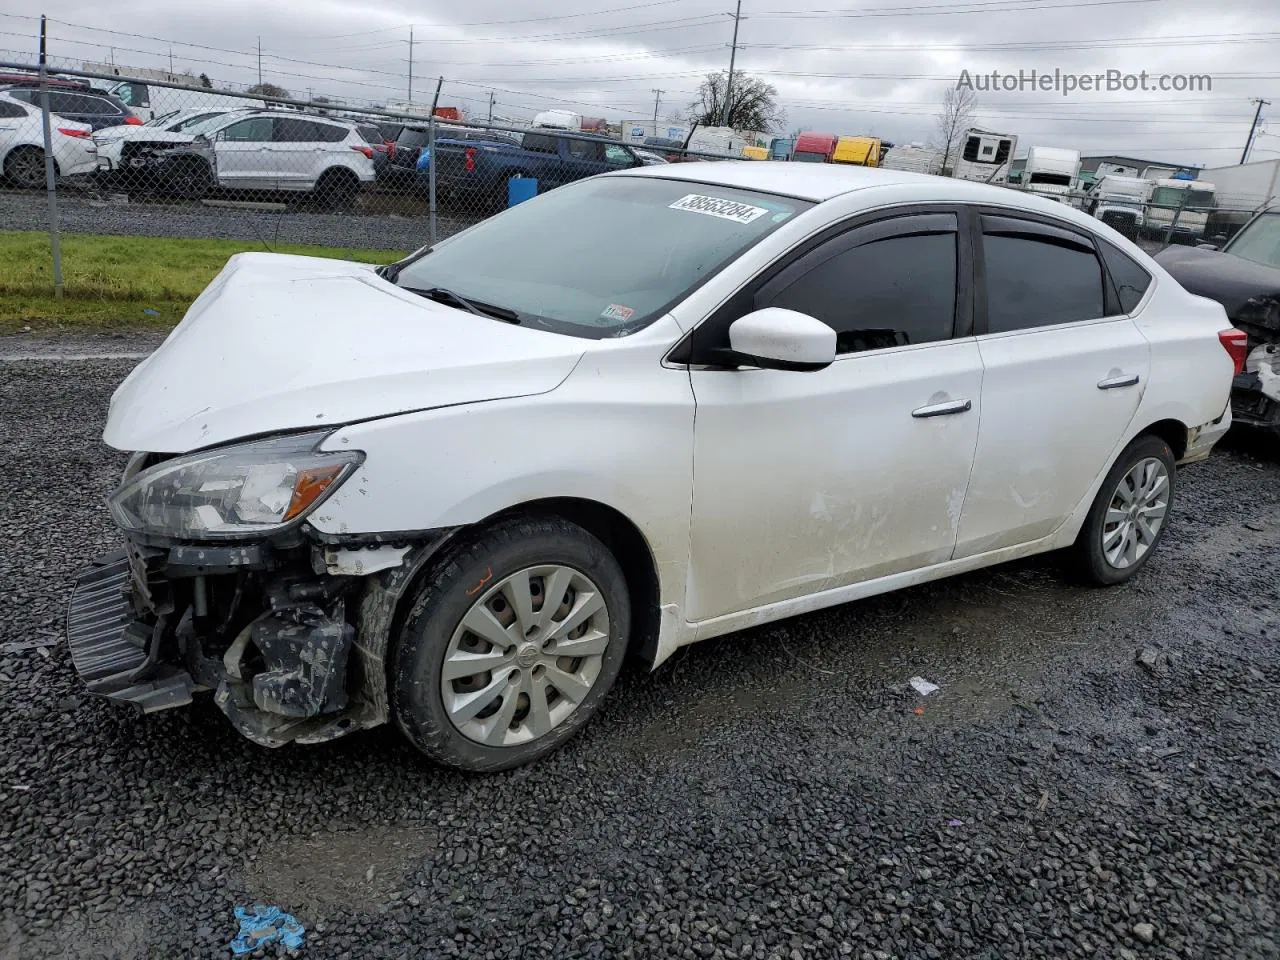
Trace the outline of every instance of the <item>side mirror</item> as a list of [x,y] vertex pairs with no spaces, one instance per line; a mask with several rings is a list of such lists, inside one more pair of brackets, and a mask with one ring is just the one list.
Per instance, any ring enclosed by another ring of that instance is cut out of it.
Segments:
[[752,312],[735,321],[729,328],[730,351],[725,359],[729,362],[769,369],[796,371],[816,371],[829,366],[836,357],[836,331],[825,323],[811,316],[793,310],[771,307]]

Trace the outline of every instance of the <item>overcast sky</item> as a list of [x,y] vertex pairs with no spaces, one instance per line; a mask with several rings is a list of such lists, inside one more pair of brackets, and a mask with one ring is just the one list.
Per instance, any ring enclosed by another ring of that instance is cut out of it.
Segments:
[[[980,92],[976,125],[1018,135],[1020,155],[1033,143],[1215,166],[1238,162],[1253,112],[1252,97],[1272,99],[1276,120],[1256,144],[1252,159],[1280,157],[1280,17],[1274,0],[904,0],[743,0],[736,68],[774,84],[787,117],[785,132],[801,129],[880,136],[898,142],[931,139],[940,98],[960,75],[1024,70],[1212,75],[1212,92]],[[680,115],[693,99],[701,75],[728,66],[734,0],[309,0],[228,0],[200,5],[157,0],[46,0],[52,58],[67,67],[114,57],[116,64],[167,68],[171,49],[175,69],[206,73],[218,84],[248,85],[258,79],[257,45],[261,36],[263,77],[294,92],[378,102],[407,97],[411,24],[415,41],[413,99],[430,100],[436,76],[446,77],[441,104],[462,106],[483,118],[493,89],[500,117],[529,118],[535,110],[562,107],[613,120],[652,117],[656,87],[661,89],[660,118]],[[32,57],[38,24],[28,0],[0,0],[0,47],[6,57]]]

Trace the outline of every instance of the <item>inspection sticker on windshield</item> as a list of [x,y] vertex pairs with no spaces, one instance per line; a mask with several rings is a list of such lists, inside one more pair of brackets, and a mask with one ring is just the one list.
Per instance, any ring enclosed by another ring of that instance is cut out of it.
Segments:
[[689,194],[669,205],[669,208],[700,213],[744,224],[749,224],[770,211],[764,208],[722,198],[693,194]]
[[609,304],[604,310],[601,315],[601,319],[623,322],[629,321],[635,312],[634,309],[623,305],[615,304]]

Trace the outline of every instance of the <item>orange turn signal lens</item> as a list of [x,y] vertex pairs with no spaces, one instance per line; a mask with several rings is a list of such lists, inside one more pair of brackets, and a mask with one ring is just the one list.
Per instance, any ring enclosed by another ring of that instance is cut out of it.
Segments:
[[311,507],[342,474],[347,465],[340,464],[328,466],[311,468],[300,471],[295,482],[294,492],[287,510],[283,518],[284,523],[293,519]]

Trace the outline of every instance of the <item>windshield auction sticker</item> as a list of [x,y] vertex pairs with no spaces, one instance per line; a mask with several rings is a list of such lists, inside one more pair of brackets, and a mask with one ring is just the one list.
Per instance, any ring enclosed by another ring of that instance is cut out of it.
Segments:
[[669,208],[699,213],[743,224],[749,224],[770,211],[764,208],[726,199],[702,195],[690,194],[669,205]]

